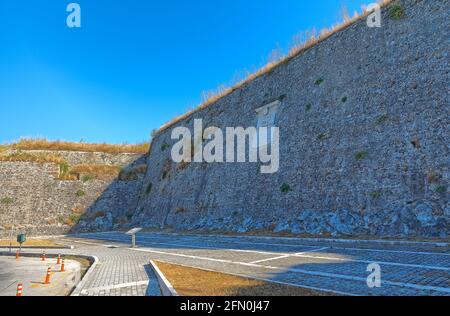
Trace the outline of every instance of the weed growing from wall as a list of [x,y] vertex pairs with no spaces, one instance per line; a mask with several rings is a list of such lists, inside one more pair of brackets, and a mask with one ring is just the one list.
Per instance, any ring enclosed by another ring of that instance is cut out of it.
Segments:
[[396,3],[391,6],[389,10],[389,17],[395,20],[397,20],[401,19],[405,17],[405,13],[403,7],[398,3]]
[[285,183],[283,183],[280,189],[282,193],[286,194],[292,191],[292,190],[289,184]]
[[355,159],[359,161],[362,160],[366,159],[368,157],[368,153],[365,151],[360,151],[356,153],[355,154]]

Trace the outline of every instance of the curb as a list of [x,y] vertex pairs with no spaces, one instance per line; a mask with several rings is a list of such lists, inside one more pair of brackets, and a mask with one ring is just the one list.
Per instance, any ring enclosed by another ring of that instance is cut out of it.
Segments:
[[[93,260],[93,262],[83,277],[73,290],[69,295],[70,296],[79,296],[81,292],[81,290],[89,276],[90,275],[97,264],[99,260],[96,256],[76,255],[74,255],[74,256],[87,259],[92,262]],[[20,254],[22,257],[35,258],[40,258],[41,254],[39,253],[22,253]],[[14,257],[15,255],[14,253],[8,252],[4,252],[0,251],[0,256],[10,257]],[[49,258],[53,259],[57,258],[58,254],[46,254],[46,257]]]
[[154,271],[158,281],[161,290],[162,296],[179,296],[179,295],[168,280],[166,278],[156,265],[153,260],[150,260],[150,265],[153,270]]
[[[22,246],[21,249],[45,249],[50,250],[67,249],[74,249],[74,246],[42,246]],[[13,246],[10,248],[15,250],[20,249],[20,247],[18,246]],[[0,249],[8,249],[11,247],[7,246],[0,246]]]
[[[229,234],[229,235],[217,233],[217,234],[189,232],[181,233],[176,232],[144,231],[140,233],[144,234],[167,235],[194,237],[204,237],[237,238],[250,239],[255,238],[272,240],[273,239],[277,239],[289,241],[300,241],[323,242],[337,242],[350,244],[357,243],[363,243],[361,244],[369,243],[391,245],[420,246],[427,246],[446,247],[450,246],[450,242],[445,240],[441,241],[419,241],[396,239],[356,239],[309,237],[297,237],[293,236],[291,237],[272,235],[249,235]],[[107,232],[100,232],[104,234],[125,233],[121,231],[109,231]],[[82,236],[83,234],[74,234],[70,235],[66,235],[66,237],[71,237]]]
[[388,240],[372,239],[374,240],[366,239],[349,239],[335,238],[293,237],[258,235],[227,235],[219,234],[215,235],[209,234],[187,233],[186,234],[173,232],[149,232],[149,234],[163,235],[186,236],[201,237],[228,238],[235,238],[250,239],[255,238],[272,240],[277,239],[289,241],[301,241],[324,242],[337,242],[350,244],[357,243],[368,243],[394,245],[421,246],[430,246],[445,247],[450,246],[450,242],[442,241],[421,241],[399,240]]
[[99,261],[98,257],[94,256],[89,256],[89,258],[93,259],[94,262],[91,265],[83,277],[69,296],[80,296],[82,289],[87,280],[92,273]]

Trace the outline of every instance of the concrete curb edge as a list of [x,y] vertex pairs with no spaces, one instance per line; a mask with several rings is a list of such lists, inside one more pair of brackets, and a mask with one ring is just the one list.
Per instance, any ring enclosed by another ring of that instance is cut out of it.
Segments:
[[179,296],[179,295],[168,280],[166,278],[163,273],[162,273],[152,259],[151,261],[150,259],[150,266],[153,270],[155,273],[163,296]]
[[80,296],[82,289],[82,288],[86,282],[86,281],[92,273],[99,261],[98,257],[94,256],[89,256],[91,259],[92,257],[94,262],[92,264],[86,272],[84,276],[77,285],[70,295],[71,296]]

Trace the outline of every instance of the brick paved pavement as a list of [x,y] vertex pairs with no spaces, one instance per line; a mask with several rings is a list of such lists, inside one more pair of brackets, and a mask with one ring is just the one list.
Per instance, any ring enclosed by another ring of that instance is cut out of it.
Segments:
[[[431,295],[435,296],[450,295],[450,252],[447,244],[439,246],[425,243],[397,244],[370,242],[356,242],[352,243],[324,240],[295,239],[271,237],[242,237],[141,233],[137,235],[138,249],[122,249],[126,261],[154,259],[195,267],[278,282],[350,295]],[[130,242],[130,237],[121,233],[96,233],[79,235],[75,237],[112,243],[126,247]],[[382,270],[382,286],[378,288],[369,288],[366,281],[369,274],[366,267],[371,263],[378,263]],[[119,278],[118,282],[127,282],[127,277],[118,275],[107,277],[109,272],[107,268],[100,278],[104,284],[115,278]],[[139,279],[132,271],[122,270],[123,274],[132,275],[131,279],[135,280]],[[98,287],[97,280],[87,287]]]

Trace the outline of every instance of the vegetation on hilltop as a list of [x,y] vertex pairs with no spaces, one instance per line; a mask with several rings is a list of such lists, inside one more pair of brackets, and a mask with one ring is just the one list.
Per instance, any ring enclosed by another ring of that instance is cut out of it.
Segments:
[[65,151],[99,152],[114,154],[126,153],[147,154],[151,143],[147,142],[137,144],[124,144],[116,145],[103,143],[103,144],[79,142],[56,141],[52,141],[45,139],[38,139],[26,138],[7,146],[12,149],[21,150],[34,150]]
[[53,163],[60,164],[64,162],[63,158],[57,155],[43,154],[33,154],[22,152],[17,152],[19,153],[14,153],[6,155],[0,155],[0,161],[19,162],[26,162],[47,163]]

